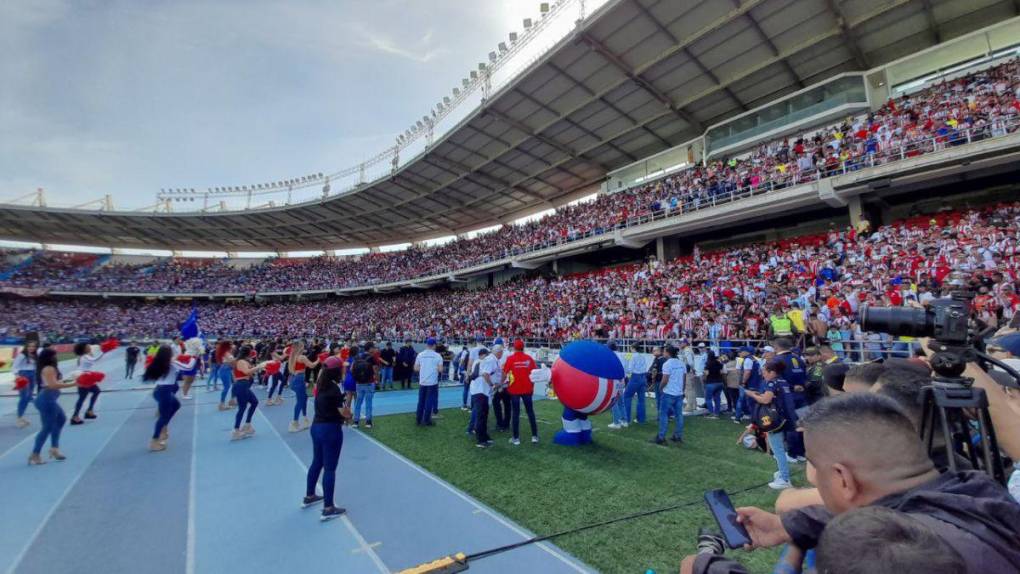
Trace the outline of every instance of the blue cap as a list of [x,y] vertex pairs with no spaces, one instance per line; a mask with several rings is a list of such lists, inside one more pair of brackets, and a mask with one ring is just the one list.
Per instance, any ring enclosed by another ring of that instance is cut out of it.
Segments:
[[504,341],[502,337],[498,337],[494,340],[493,344],[496,345],[504,345]]
[[989,344],[1002,348],[1014,356],[1020,356],[1020,333],[1012,333],[990,340]]
[[432,337],[430,337],[425,340],[426,345],[432,346],[436,345],[436,339]]

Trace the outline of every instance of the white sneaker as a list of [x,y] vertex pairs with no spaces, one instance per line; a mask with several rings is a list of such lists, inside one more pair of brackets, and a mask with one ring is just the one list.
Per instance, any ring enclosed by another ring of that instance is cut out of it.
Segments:
[[515,446],[519,446],[520,444],[520,440],[518,439],[511,438],[510,440],[509,438],[509,443]]
[[302,429],[306,429],[310,428],[311,424],[311,423],[308,417],[304,417],[302,423]]
[[531,442],[534,444],[538,444],[539,442],[539,438],[536,436],[532,436],[531,438]]
[[232,432],[231,436],[231,440],[233,441],[237,441],[242,439],[245,438],[245,434],[240,430],[236,429]]
[[299,425],[298,421],[292,421],[289,425],[288,431],[292,433],[295,433],[300,431],[301,429]]
[[29,426],[31,422],[27,419],[22,417],[17,419],[16,424],[17,428],[24,428]]
[[615,423],[609,423],[611,424],[607,425],[609,429],[614,429],[614,430],[622,428],[619,424]]
[[778,479],[768,483],[769,487],[775,490],[784,490],[790,488],[793,486],[789,481],[785,481]]
[[806,458],[802,456],[797,456],[796,459],[798,463],[803,463],[807,462],[807,459]]
[[245,437],[249,437],[255,435],[255,430],[252,425],[249,423],[244,425],[241,430]]
[[192,399],[192,395],[188,394],[183,394],[182,397],[183,399],[188,400]]
[[796,458],[790,457],[788,454],[787,456],[787,460],[788,464],[796,464],[799,462]]
[[779,481],[780,479],[780,473],[778,470],[773,473],[773,481]]
[[623,428],[627,428],[629,425],[629,423],[625,422],[621,422],[620,425]]

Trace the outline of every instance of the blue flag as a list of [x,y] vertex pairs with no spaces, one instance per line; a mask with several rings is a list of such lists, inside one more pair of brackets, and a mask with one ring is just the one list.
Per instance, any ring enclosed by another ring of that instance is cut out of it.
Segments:
[[198,314],[196,308],[192,308],[191,312],[186,321],[181,324],[179,328],[182,339],[186,340],[191,338],[200,336],[201,332],[198,323]]

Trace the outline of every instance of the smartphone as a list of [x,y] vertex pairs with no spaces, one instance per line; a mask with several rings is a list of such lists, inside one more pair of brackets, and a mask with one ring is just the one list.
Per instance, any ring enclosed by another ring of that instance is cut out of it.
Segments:
[[721,531],[726,544],[733,550],[751,544],[751,540],[744,526],[737,522],[737,514],[726,492],[720,488],[705,492],[704,497],[706,502]]

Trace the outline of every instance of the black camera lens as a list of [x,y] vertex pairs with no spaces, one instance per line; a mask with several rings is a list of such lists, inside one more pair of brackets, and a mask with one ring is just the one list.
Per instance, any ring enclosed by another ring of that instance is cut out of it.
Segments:
[[863,330],[874,332],[887,333],[897,336],[926,337],[935,336],[933,315],[924,309],[864,306],[861,315],[861,322]]

